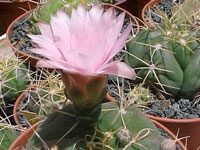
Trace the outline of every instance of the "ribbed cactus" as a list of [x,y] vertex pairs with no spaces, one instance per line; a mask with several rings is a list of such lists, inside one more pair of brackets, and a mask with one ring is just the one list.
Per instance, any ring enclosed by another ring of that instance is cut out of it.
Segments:
[[29,77],[30,76],[29,72],[23,63],[23,62],[20,61],[14,58],[5,57],[0,60],[0,103],[3,103],[7,101],[11,101],[16,99],[23,90],[27,88],[27,84],[30,82]]
[[[131,105],[126,108],[121,108],[120,103],[111,102],[99,105],[91,111],[90,115],[86,116],[77,115],[73,105],[68,105],[63,109],[50,115],[39,127],[37,131],[40,136],[40,139],[35,135],[28,141],[27,149],[31,149],[43,147],[56,148],[60,150],[80,150],[78,149],[91,150],[99,149],[106,150],[128,150],[147,149],[160,150],[162,138],[156,127],[154,125],[143,113],[132,105]],[[92,123],[92,127],[87,124],[88,122]],[[85,122],[84,126],[79,122]],[[43,138],[43,142],[39,140]]]
[[28,111],[36,113],[39,116],[46,116],[46,115],[51,113],[55,111],[53,110],[57,110],[61,108],[62,108],[66,101],[66,98],[64,92],[64,85],[59,76],[59,74],[55,75],[56,74],[52,74],[44,80],[39,82],[36,85],[35,83],[35,88],[31,90],[26,94],[28,97],[27,105],[27,109]]
[[38,4],[37,8],[31,14],[31,19],[29,21],[31,25],[32,33],[36,34],[40,34],[40,29],[39,31],[38,23],[39,21],[49,23],[50,21],[50,17],[51,15],[56,13],[58,9],[62,9],[66,11],[66,12],[70,14],[72,9],[73,8],[75,7],[76,8],[80,3],[85,6],[86,6],[92,2],[96,1],[94,0],[47,0],[47,2],[42,4]]
[[[200,64],[200,47],[197,36],[198,30],[196,22],[187,22],[187,20],[179,20],[180,14],[176,13],[171,19],[163,18],[162,24],[157,24],[149,23],[152,25],[147,29],[142,29],[138,35],[128,43],[127,50],[126,62],[137,72],[138,82],[146,83],[155,87],[162,91],[164,93],[176,97],[192,98],[200,88]],[[181,10],[177,9],[176,12]],[[193,25],[196,24],[196,26]]]

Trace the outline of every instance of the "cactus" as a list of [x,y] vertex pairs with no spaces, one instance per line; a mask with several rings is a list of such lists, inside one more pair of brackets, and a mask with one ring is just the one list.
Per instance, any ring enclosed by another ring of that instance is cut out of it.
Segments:
[[96,0],[93,0],[60,0],[48,0],[46,3],[42,4],[38,4],[38,5],[35,11],[32,12],[30,18],[29,22],[31,25],[33,35],[34,34],[40,34],[40,31],[38,25],[36,24],[40,21],[48,23],[50,23],[50,17],[51,15],[56,13],[58,9],[62,9],[66,10],[66,12],[70,14],[72,9],[72,8],[76,7],[75,8],[81,3],[86,6],[86,5],[91,3]]
[[184,20],[179,20],[180,14],[176,12],[183,11],[179,9],[173,12],[173,17],[169,19],[165,17],[161,24],[155,24],[151,23],[151,26],[147,29],[142,29],[140,33],[133,39],[128,43],[127,50],[126,61],[130,66],[136,70],[138,78],[137,82],[141,82],[150,85],[154,88],[158,89],[162,92],[169,96],[169,95],[178,98],[182,97],[187,98],[192,98],[196,93],[200,87],[200,81],[198,80],[200,76],[199,72],[200,55],[200,46],[198,40],[197,35],[199,28],[191,26],[191,22],[188,22]]
[[[122,150],[151,149],[156,150],[160,150],[161,146],[162,140],[161,136],[157,129],[151,121],[140,111],[132,105],[122,109],[120,103],[114,102],[100,104],[94,108],[88,116],[78,116],[75,109],[72,104],[67,106],[61,110],[54,113],[48,116],[46,120],[38,127],[37,132],[39,136],[33,135],[29,141],[26,148],[29,149],[45,147],[51,148],[55,147],[62,150],[79,150],[77,149],[92,150],[98,149],[107,150],[113,150],[117,149]],[[86,126],[89,119],[93,126]],[[83,126],[80,122],[86,123]],[[123,137],[127,135],[130,137]],[[43,139],[42,143],[40,139]]]
[[1,139],[0,148],[2,150],[7,150],[10,145],[17,137],[17,133],[13,126],[9,124],[5,121],[4,120],[1,116],[0,119],[0,131],[1,129],[0,134],[0,141]]
[[147,106],[149,102],[151,102],[154,98],[153,94],[150,92],[149,88],[146,88],[142,87],[141,83],[140,85],[136,85],[133,90],[131,90],[128,94],[129,101],[133,101],[134,104],[140,106]]
[[27,84],[28,84],[30,80],[29,79],[30,75],[29,72],[23,63],[23,62],[20,61],[14,58],[7,57],[3,57],[0,61],[0,99],[0,103],[2,103],[10,101],[15,100],[23,90],[27,88]]
[[64,85],[62,81],[61,80],[60,74],[56,71],[51,72],[51,73],[47,71],[38,69],[38,71],[41,70],[40,74],[47,78],[41,80],[41,77],[35,79],[31,79],[34,81],[32,86],[34,87],[25,93],[26,101],[22,102],[18,107],[18,110],[28,122],[32,125],[36,123],[42,119],[49,114],[53,112],[62,108],[67,102],[64,92]]

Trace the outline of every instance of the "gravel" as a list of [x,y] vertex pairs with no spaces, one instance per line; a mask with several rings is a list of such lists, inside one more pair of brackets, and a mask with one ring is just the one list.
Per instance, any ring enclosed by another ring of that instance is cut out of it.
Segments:
[[33,56],[39,57],[41,58],[43,57],[39,55],[31,52],[30,49],[35,47],[34,46],[32,42],[31,41],[31,40],[27,35],[27,34],[31,34],[30,31],[31,27],[28,21],[28,18],[30,17],[28,17],[24,19],[16,22],[13,25],[13,29],[11,33],[11,42],[15,47],[23,52],[24,52]]
[[[184,98],[175,101],[174,99],[164,100],[155,100],[147,105],[144,106],[148,108],[142,108],[143,112],[156,116],[167,118],[178,119],[189,119],[200,118],[200,102],[194,105],[194,101],[192,101],[188,99],[182,99]],[[109,76],[108,84],[107,89],[108,93],[117,100],[120,101],[120,98],[118,94],[119,92],[117,86],[117,78],[112,76]],[[123,90],[125,94],[128,93],[129,93],[130,89],[134,89],[134,85],[131,81],[131,80],[119,78],[119,84],[121,87],[123,82],[124,86]]]
[[163,102],[161,101],[157,101],[148,105],[148,106],[150,109],[145,111],[148,112],[146,113],[153,115],[161,117],[177,119],[189,119],[200,118],[200,104],[193,105],[194,103],[195,102],[188,100],[190,99],[181,99],[177,101],[173,100],[175,99],[171,99],[167,101],[171,104],[168,107],[168,108],[163,107]]
[[[172,12],[171,8],[173,5],[177,5],[182,3],[185,0],[171,0],[165,1],[167,0],[162,0],[161,2],[155,5],[151,8],[151,17],[153,21],[157,23],[161,23],[161,17],[159,17],[159,15],[155,12],[157,12],[156,10],[158,9],[165,13],[168,17],[169,18],[171,18],[172,14]],[[149,15],[149,11],[147,11],[146,10],[145,15],[147,19],[148,22]]]

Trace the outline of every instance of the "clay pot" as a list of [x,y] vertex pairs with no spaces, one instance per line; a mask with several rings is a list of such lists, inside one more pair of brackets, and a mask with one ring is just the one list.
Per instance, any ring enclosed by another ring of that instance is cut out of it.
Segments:
[[[9,148],[9,150],[21,150],[23,146],[25,146],[28,140],[32,135],[36,129],[39,124],[38,122],[37,124],[36,124],[33,126],[29,128],[23,133],[13,142]],[[154,120],[153,121],[153,122],[157,127],[162,129],[167,132],[169,136],[173,139],[176,139],[176,136],[168,129],[164,126],[158,122]],[[181,146],[182,150],[185,150],[183,143],[180,142],[182,141],[177,141],[177,143]]]
[[[40,58],[36,57],[21,51],[14,47],[15,46],[11,44],[10,36],[13,28],[13,24],[17,21],[21,20],[29,14],[32,12],[30,11],[28,12],[27,12],[20,16],[11,23],[7,30],[7,40],[10,46],[14,52],[15,54],[16,55],[27,62],[28,63],[34,68],[32,69],[36,68],[36,65],[37,63]],[[129,21],[131,19],[132,23],[133,21],[137,27],[136,29],[136,33],[140,32],[139,31],[139,25],[137,20],[136,19],[132,14],[125,10],[117,6],[109,4],[105,4],[103,2],[101,5],[106,8],[113,7],[115,7],[113,8],[120,12],[125,12],[125,17],[128,17]],[[50,69],[49,69],[50,71],[52,70]]]
[[[29,5],[30,4],[31,9],[35,8],[36,6],[36,4],[34,3],[28,2],[30,3],[26,2],[14,2],[12,3],[8,1],[10,0],[1,0],[0,3],[0,21],[1,19],[0,24],[0,35],[4,34],[6,31],[8,27],[11,23],[14,20],[19,16],[23,14],[24,12],[23,8],[24,9],[28,11],[30,10]],[[23,9],[20,9],[21,8]]]
[[37,62],[39,59],[39,58],[26,53],[21,51],[14,47],[15,46],[11,44],[11,42],[10,38],[13,27],[13,24],[17,21],[21,20],[29,14],[30,14],[30,10],[29,12],[27,12],[20,16],[11,23],[7,30],[7,40],[9,44],[16,56],[20,57],[21,59],[26,60],[26,62],[30,63],[31,66],[35,67]]
[[153,0],[149,2],[143,7],[141,14],[142,21],[147,25],[148,25],[150,24],[146,21],[145,16],[145,11],[147,11],[154,5],[160,2],[162,0]]
[[[187,141],[187,150],[198,150],[198,149],[200,146],[200,141],[199,143],[200,135],[200,118],[194,119],[171,119],[159,117],[154,116],[150,115],[148,115],[149,118],[153,120],[155,120],[167,127],[167,128],[175,134],[176,134],[179,129],[180,131],[178,136],[179,138],[183,137],[190,136]],[[186,144],[184,139],[182,142],[185,144]]]
[[135,16],[141,19],[142,17],[141,15],[143,7],[150,1],[152,0],[123,0],[119,1],[119,2],[114,5],[116,5],[126,10]]

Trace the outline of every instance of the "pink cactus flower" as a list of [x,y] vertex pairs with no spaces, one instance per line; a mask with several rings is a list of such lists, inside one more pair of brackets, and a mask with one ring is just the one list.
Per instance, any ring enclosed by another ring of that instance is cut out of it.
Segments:
[[114,62],[112,59],[123,47],[128,36],[131,30],[131,25],[128,26],[122,34],[121,32],[124,20],[125,13],[121,13],[118,17],[116,17],[112,8],[108,9],[105,13],[103,8],[101,8],[97,5],[95,5],[87,12],[80,4],[77,9],[72,10],[71,18],[64,12],[59,10],[56,14],[51,16],[50,24],[39,23],[39,27],[41,31],[41,35],[28,35],[37,46],[37,48],[32,49],[33,52],[39,54],[43,56],[48,59],[43,59],[39,61],[37,65],[40,67],[55,68],[60,69],[66,72],[76,73],[88,76],[95,76],[103,74],[108,74],[115,75],[131,79],[135,79],[135,72],[126,64],[118,60]]

